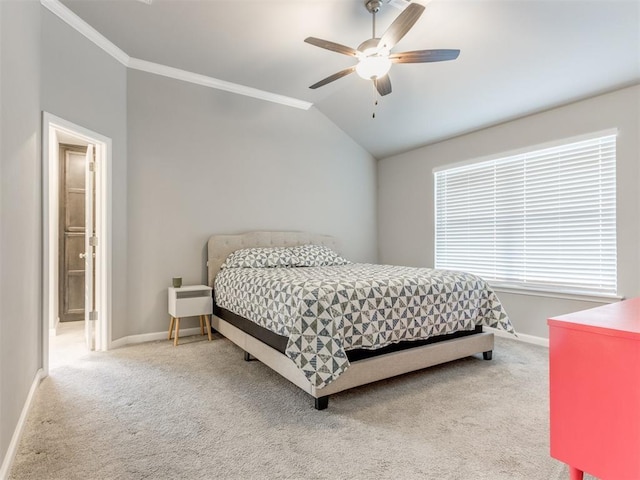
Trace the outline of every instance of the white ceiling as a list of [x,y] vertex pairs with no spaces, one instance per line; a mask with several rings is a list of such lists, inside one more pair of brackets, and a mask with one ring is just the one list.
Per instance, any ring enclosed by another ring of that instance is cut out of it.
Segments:
[[[353,74],[313,91],[308,86],[355,63],[352,58],[305,44],[304,37],[313,36],[355,47],[371,36],[371,15],[364,9],[364,0],[154,0],[150,5],[134,0],[63,0],[64,4],[130,56],[310,102],[375,157],[382,158],[406,150],[632,84],[640,83],[640,0],[431,0],[415,0],[427,6],[423,15],[393,51],[439,48],[461,49],[460,57],[455,61],[424,64],[395,64],[390,71],[393,93],[380,99],[374,120],[373,85]],[[401,11],[387,4],[377,17],[379,35]]]

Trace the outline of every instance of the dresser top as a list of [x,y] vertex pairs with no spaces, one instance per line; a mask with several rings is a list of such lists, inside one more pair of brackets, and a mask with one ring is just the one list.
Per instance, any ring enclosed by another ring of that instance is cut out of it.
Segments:
[[627,337],[640,340],[640,297],[618,302],[586,310],[564,315],[558,316],[548,319],[548,326],[577,329],[596,333]]

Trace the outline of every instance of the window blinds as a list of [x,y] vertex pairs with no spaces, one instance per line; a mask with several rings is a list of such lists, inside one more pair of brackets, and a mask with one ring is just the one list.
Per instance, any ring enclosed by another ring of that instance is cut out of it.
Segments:
[[609,295],[616,294],[616,135],[612,134],[568,144],[435,172],[435,267],[462,270],[480,275],[493,284],[551,291]]

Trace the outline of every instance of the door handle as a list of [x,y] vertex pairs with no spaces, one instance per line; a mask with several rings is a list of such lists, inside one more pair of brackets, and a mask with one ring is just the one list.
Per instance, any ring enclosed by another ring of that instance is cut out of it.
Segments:
[[82,259],[86,258],[86,253],[80,253],[79,256],[80,259]]

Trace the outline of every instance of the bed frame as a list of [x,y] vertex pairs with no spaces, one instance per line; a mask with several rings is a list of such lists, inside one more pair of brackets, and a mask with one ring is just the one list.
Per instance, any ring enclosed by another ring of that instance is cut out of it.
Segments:
[[[243,350],[247,359],[254,357],[271,368],[309,394],[315,399],[315,408],[319,410],[327,408],[329,395],[345,390],[380,380],[477,354],[482,353],[485,360],[491,359],[494,342],[493,334],[484,332],[412,348],[351,362],[350,367],[334,381],[322,388],[317,388],[310,383],[302,371],[297,368],[293,361],[283,354],[217,316],[212,315],[212,327]],[[208,285],[214,288],[214,279],[224,261],[230,254],[239,249],[254,247],[294,246],[313,243],[326,246],[338,251],[338,243],[334,237],[300,232],[250,232],[236,235],[212,235],[208,241]]]

